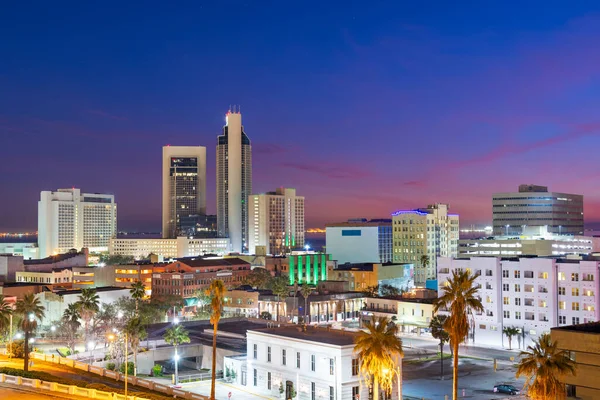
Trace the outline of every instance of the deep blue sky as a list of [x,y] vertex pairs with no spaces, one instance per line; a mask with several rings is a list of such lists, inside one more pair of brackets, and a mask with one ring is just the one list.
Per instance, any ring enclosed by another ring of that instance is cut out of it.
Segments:
[[35,229],[39,191],[75,186],[87,191],[115,193],[119,208],[119,229],[158,230],[160,225],[160,158],[162,145],[205,145],[208,153],[208,206],[214,212],[215,143],[230,104],[241,104],[245,127],[254,147],[254,188],[259,192],[290,185],[306,197],[308,227],[357,216],[385,216],[396,209],[418,207],[433,202],[448,202],[464,223],[490,224],[492,192],[513,190],[521,183],[543,184],[557,191],[581,193],[586,196],[586,221],[600,221],[597,148],[600,143],[600,5],[595,2],[524,2],[276,1],[176,2],[24,2],[3,4],[0,16],[0,130],[3,145],[0,160],[0,230]]

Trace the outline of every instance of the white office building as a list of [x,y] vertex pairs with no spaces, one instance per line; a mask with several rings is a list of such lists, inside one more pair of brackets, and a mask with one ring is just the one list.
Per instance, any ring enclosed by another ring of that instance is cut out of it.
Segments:
[[81,193],[80,189],[60,189],[56,191],[42,191],[40,200],[38,204],[38,235],[39,257],[44,258],[54,254],[65,253],[72,249],[88,248],[90,252],[98,252],[107,251],[110,239],[116,237],[117,227],[117,206],[115,202],[114,195]]
[[393,252],[392,239],[392,223],[391,219],[376,219],[372,220],[362,219],[351,219],[346,222],[338,223],[331,223],[326,225],[326,247],[327,253],[332,255],[332,259],[337,260],[338,264],[353,263],[384,263],[393,261],[392,256]]
[[223,128],[222,135],[218,135],[217,154],[217,215],[218,233],[220,237],[229,237],[234,252],[242,252],[248,250],[248,198],[252,191],[252,168],[251,145],[250,141],[244,130],[241,113],[234,108],[226,113],[226,124]]
[[519,186],[518,192],[500,193],[493,194],[493,235],[509,235],[518,236],[528,227],[546,227],[549,232],[561,234],[584,235],[583,195],[552,192],[547,191],[549,187],[524,184]]
[[201,146],[164,146],[162,157],[162,234],[163,238],[175,238],[181,234],[181,220],[186,217],[206,214],[206,148]]
[[158,238],[152,239],[120,238],[111,239],[110,243],[109,254],[111,255],[132,256],[136,259],[142,259],[148,257],[151,253],[165,260],[172,258],[200,256],[206,254],[212,254],[223,255],[228,254],[231,250],[231,243],[229,238],[197,238],[179,237],[175,239],[162,239]]
[[304,197],[296,195],[296,190],[292,188],[279,188],[274,192],[249,196],[249,254],[255,254],[257,246],[265,246],[267,254],[279,255],[304,246],[305,222]]
[[529,345],[543,333],[549,333],[552,327],[591,322],[599,320],[600,262],[549,258],[517,258],[473,257],[464,259],[438,258],[438,289],[440,294],[454,270],[462,269],[478,275],[476,282],[480,285],[479,292],[485,312],[475,314],[469,339],[470,343],[508,346],[508,340],[501,334],[504,327],[515,327],[521,329],[521,335],[513,339],[513,347]]
[[336,400],[367,398],[369,390],[364,378],[359,375],[358,359],[354,353],[354,341],[357,333],[348,331],[330,330],[310,326],[305,330],[297,326],[251,330],[247,331],[247,355],[245,363],[235,359],[225,358],[224,362],[225,366],[235,369],[238,383],[267,396],[280,397],[280,387],[286,398],[292,398],[291,394],[296,393],[296,400],[315,400],[319,399]]

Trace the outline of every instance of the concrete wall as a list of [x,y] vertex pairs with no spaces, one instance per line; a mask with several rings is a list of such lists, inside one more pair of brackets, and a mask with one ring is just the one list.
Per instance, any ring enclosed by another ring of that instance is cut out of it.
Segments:
[[[378,226],[360,227],[350,227],[326,227],[326,250],[333,260],[337,260],[338,264],[349,263],[371,262],[376,263],[380,262],[378,235]],[[349,235],[346,231],[359,231],[361,235]]]

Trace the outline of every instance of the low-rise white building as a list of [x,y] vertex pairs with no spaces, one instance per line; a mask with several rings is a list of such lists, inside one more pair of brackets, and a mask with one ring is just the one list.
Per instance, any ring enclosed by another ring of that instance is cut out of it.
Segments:
[[331,330],[309,326],[305,330],[297,326],[286,326],[286,327],[251,330],[247,331],[247,356],[244,363],[226,358],[224,362],[226,368],[240,368],[235,374],[238,382],[268,396],[280,397],[280,389],[285,394],[285,398],[292,398],[291,393],[297,393],[296,400],[315,400],[319,399],[338,400],[368,398],[369,389],[364,379],[359,373],[359,361],[354,352],[354,343],[357,333],[338,330]]
[[16,282],[21,282],[44,283],[48,284],[71,283],[73,275],[72,268],[70,267],[66,267],[64,268],[55,268],[50,271],[44,272],[26,271],[22,271],[16,272]]
[[514,258],[476,257],[461,259],[445,258],[439,257],[438,262],[438,288],[440,293],[454,270],[462,269],[478,275],[479,294],[485,309],[483,313],[475,313],[469,338],[471,343],[497,345],[509,343],[502,333],[504,327],[515,327],[521,329],[521,334],[512,340],[523,347],[527,345],[544,333],[549,333],[552,327],[591,322],[599,319],[600,261],[591,261],[545,258]]
[[230,252],[231,248],[229,238],[195,238],[179,237],[176,239],[149,239],[121,238],[111,239],[109,247],[109,251],[110,255],[132,256],[136,259],[141,259],[146,257],[150,254],[154,254],[164,259],[200,256],[206,254],[211,254],[224,255]]

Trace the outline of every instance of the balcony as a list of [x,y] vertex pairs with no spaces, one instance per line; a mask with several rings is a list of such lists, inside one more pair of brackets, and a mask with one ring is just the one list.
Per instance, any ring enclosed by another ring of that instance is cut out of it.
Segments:
[[532,285],[526,285],[525,284],[524,289],[525,292],[529,292],[533,293],[534,291],[534,286]]
[[535,317],[533,313],[525,313],[525,320],[534,321],[535,319]]
[[539,317],[539,321],[544,322],[548,322],[548,319],[545,314],[540,314]]
[[538,288],[538,292],[541,293],[548,293],[548,289],[546,287],[540,286]]
[[528,279],[532,279],[534,276],[533,272],[531,271],[525,271],[524,274],[524,278]]
[[532,299],[527,299],[527,297],[524,301],[524,305],[527,306],[534,306],[534,300]]

